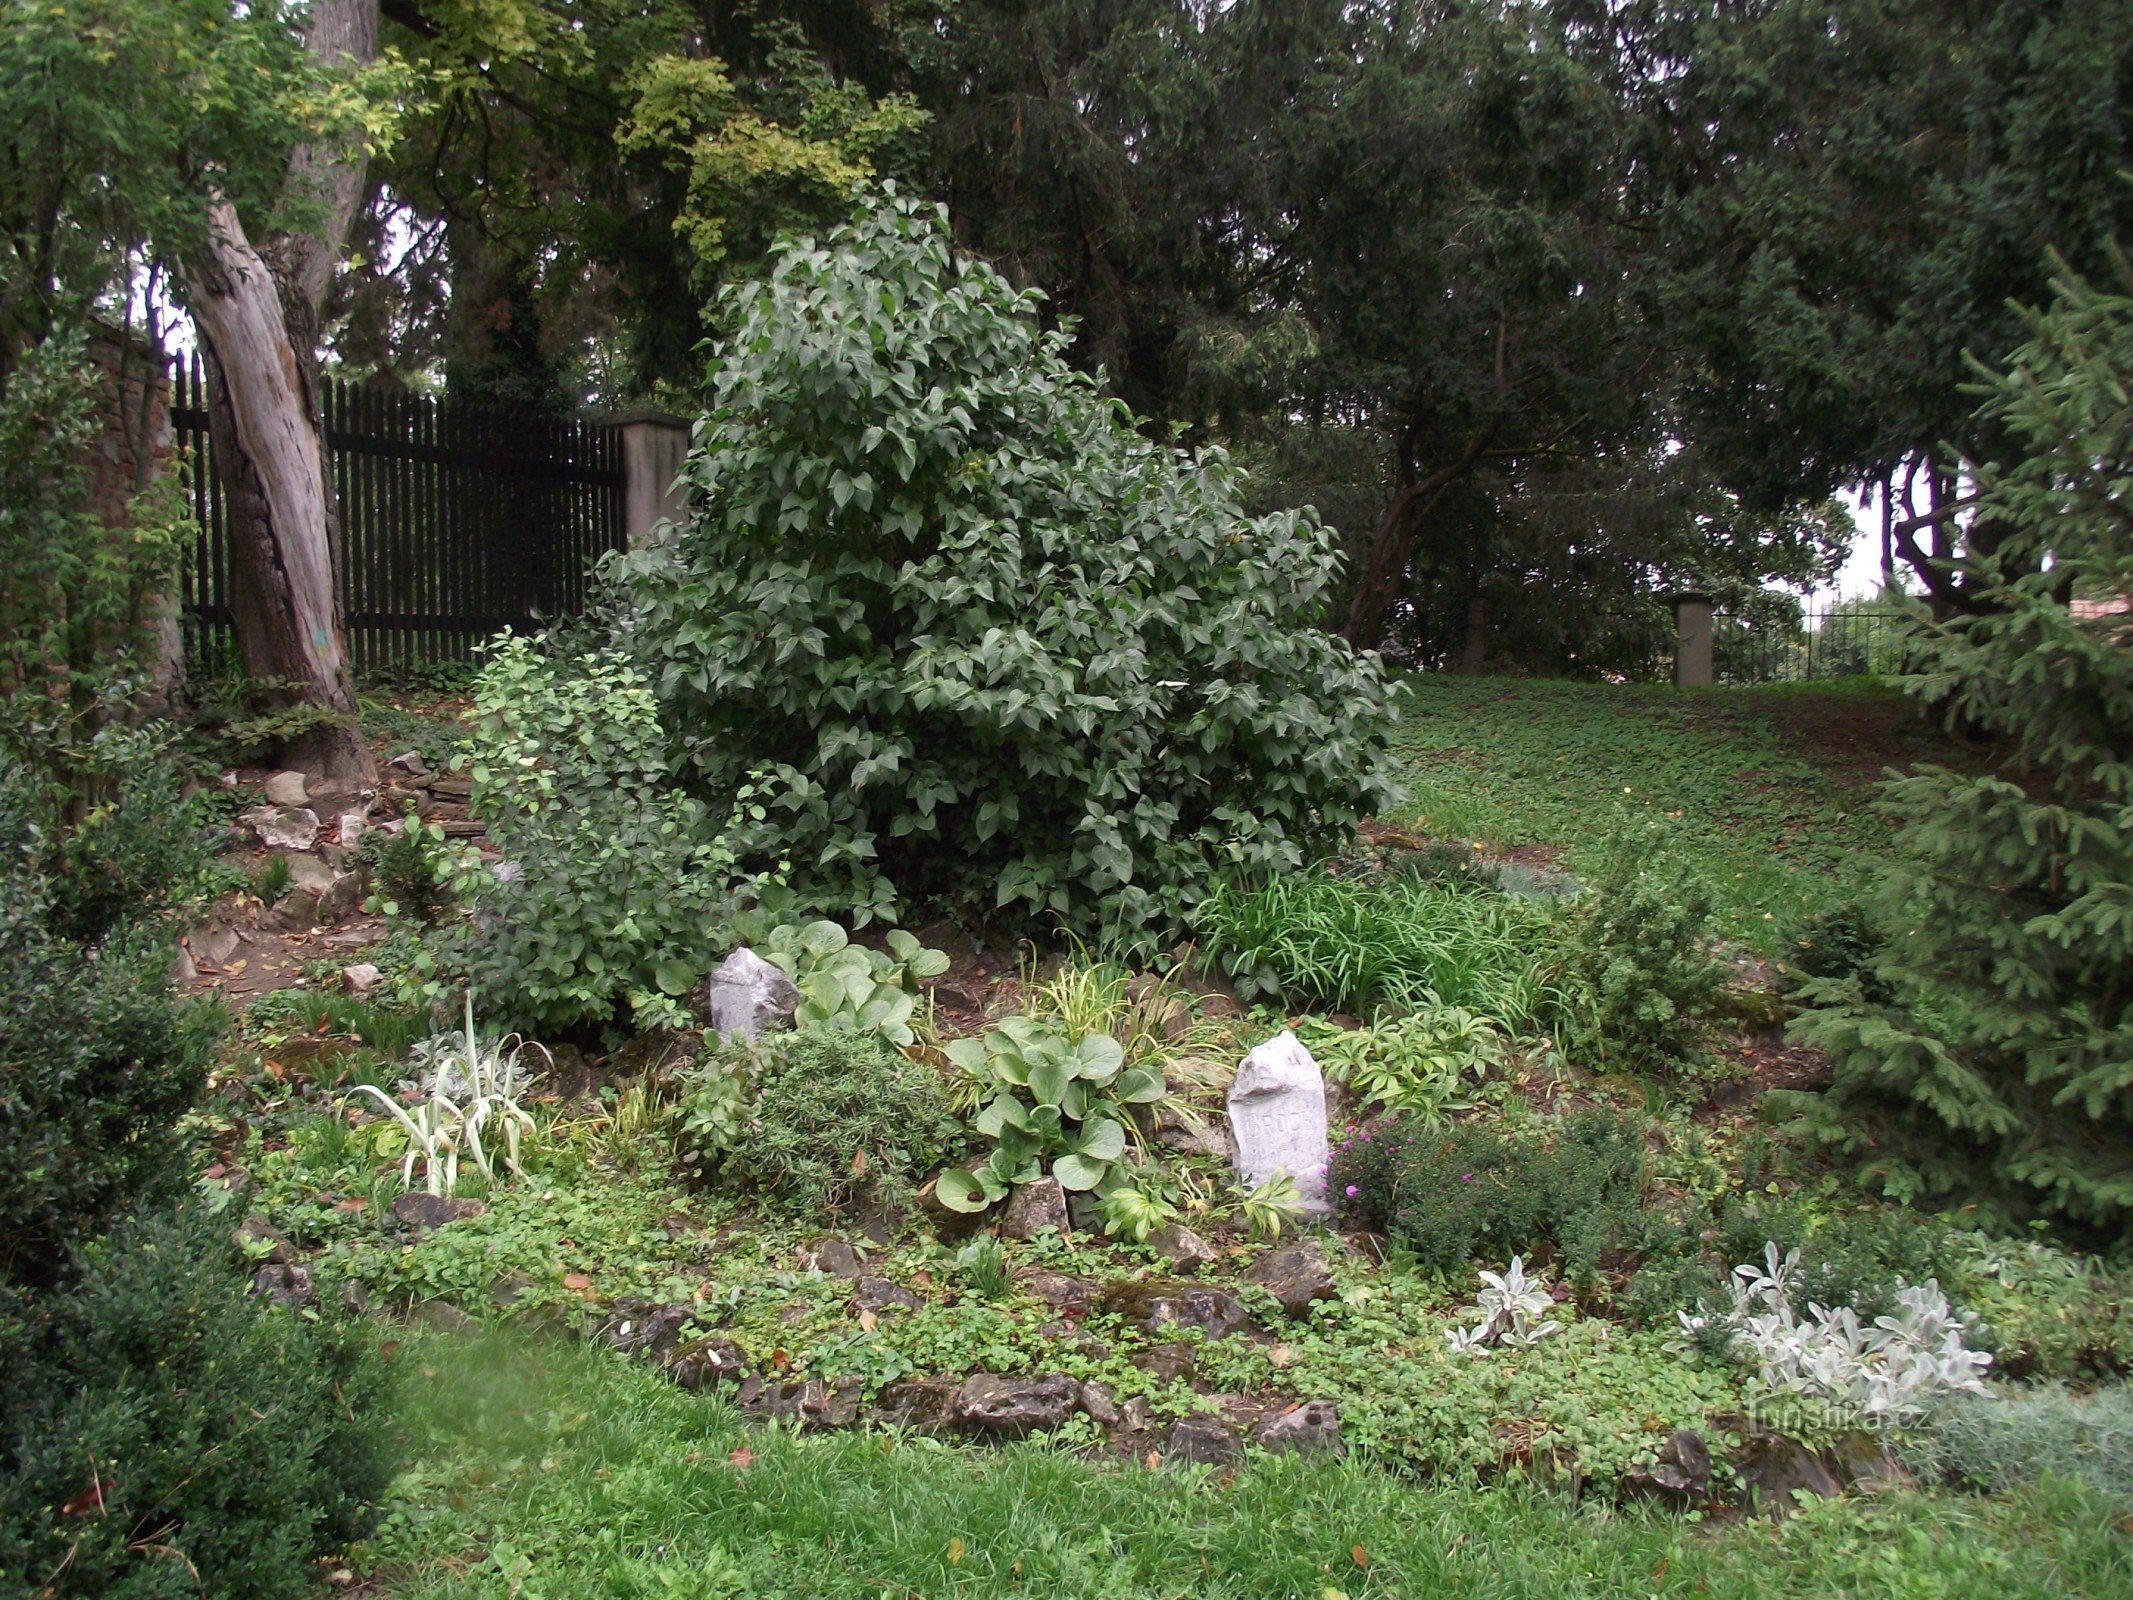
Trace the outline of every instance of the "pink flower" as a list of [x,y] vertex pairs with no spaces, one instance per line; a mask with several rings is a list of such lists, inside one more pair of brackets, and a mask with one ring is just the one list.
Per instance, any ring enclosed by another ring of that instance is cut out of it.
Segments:
[[1345,1194],[1349,1197],[1355,1197],[1358,1193],[1358,1187],[1352,1184],[1345,1187]]

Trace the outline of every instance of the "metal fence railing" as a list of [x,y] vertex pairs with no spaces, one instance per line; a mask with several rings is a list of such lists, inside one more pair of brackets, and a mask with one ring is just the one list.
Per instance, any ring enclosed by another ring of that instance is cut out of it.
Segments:
[[1775,618],[1719,614],[1713,618],[1713,663],[1718,681],[1740,683],[1798,682],[1860,676],[1889,677],[1904,671],[1911,615],[1897,606],[1844,602],[1825,609],[1804,611],[1796,624]]

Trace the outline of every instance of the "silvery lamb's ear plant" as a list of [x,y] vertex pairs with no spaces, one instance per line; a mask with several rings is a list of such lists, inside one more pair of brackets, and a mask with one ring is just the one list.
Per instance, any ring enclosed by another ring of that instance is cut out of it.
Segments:
[[1966,1326],[1934,1279],[1900,1290],[1895,1311],[1864,1324],[1853,1307],[1809,1305],[1805,1320],[1796,1315],[1788,1287],[1802,1254],[1797,1248],[1781,1259],[1776,1244],[1768,1243],[1763,1266],[1745,1264],[1735,1268],[1730,1312],[1679,1313],[1684,1332],[1691,1341],[1713,1326],[1730,1333],[1734,1353],[1757,1366],[1757,1382],[1767,1390],[1820,1400],[1875,1426],[1903,1426],[1920,1420],[1940,1401],[1956,1393],[1985,1394],[1984,1376],[1992,1356],[1965,1347]]
[[1506,1271],[1501,1274],[1485,1270],[1479,1275],[1484,1287],[1468,1313],[1479,1313],[1481,1320],[1472,1326],[1446,1329],[1446,1339],[1455,1352],[1478,1353],[1493,1345],[1514,1347],[1534,1344],[1560,1329],[1561,1324],[1549,1317],[1556,1304],[1543,1281],[1528,1278],[1521,1256],[1513,1256]]
[[415,1160],[423,1160],[427,1191],[447,1196],[456,1190],[462,1152],[487,1183],[497,1182],[497,1170],[484,1131],[502,1140],[505,1170],[524,1176],[519,1158],[522,1138],[536,1126],[519,1101],[533,1080],[521,1059],[529,1046],[515,1034],[483,1043],[476,1029],[472,991],[465,996],[465,1028],[440,1034],[418,1044],[410,1056],[418,1077],[401,1082],[401,1093],[414,1101],[408,1106],[373,1085],[358,1085],[355,1092],[372,1095],[401,1128],[409,1142],[401,1167],[403,1185],[412,1188]]
[[1037,1180],[1048,1168],[1066,1190],[1107,1192],[1123,1179],[1130,1106],[1158,1102],[1168,1090],[1162,1074],[1151,1066],[1125,1066],[1123,1046],[1107,1033],[1088,1033],[1076,1040],[1053,1019],[1011,1017],[979,1038],[952,1041],[945,1053],[968,1076],[982,1104],[972,1121],[973,1129],[996,1140],[993,1150],[975,1166],[944,1171],[936,1185],[936,1197],[950,1209],[973,1214],[1004,1198],[1014,1186]]
[[917,1040],[912,1024],[918,997],[917,982],[946,972],[950,963],[944,952],[926,947],[906,930],[892,929],[885,936],[888,954],[852,944],[845,930],[834,922],[820,920],[774,928],[763,942],[760,954],[794,981],[801,997],[794,1020],[799,1027],[836,1026],[879,1033],[898,1046],[909,1046]]

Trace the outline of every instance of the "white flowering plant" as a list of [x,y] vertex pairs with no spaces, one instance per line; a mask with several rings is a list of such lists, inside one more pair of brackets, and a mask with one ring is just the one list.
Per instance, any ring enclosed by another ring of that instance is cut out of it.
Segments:
[[1492,1346],[1514,1347],[1532,1345],[1560,1329],[1561,1324],[1550,1316],[1556,1304],[1544,1281],[1528,1277],[1521,1256],[1513,1256],[1504,1274],[1483,1270],[1479,1275],[1484,1287],[1467,1314],[1479,1314],[1479,1323],[1445,1330],[1447,1340],[1456,1353],[1482,1353]]
[[1757,1382],[1768,1391],[1820,1400],[1874,1426],[1897,1427],[1913,1424],[1949,1395],[1986,1393],[1984,1377],[1993,1357],[1964,1345],[1968,1322],[1954,1310],[1935,1279],[1899,1290],[1894,1311],[1866,1322],[1853,1307],[1809,1304],[1804,1318],[1793,1307],[1789,1286],[1802,1254],[1797,1248],[1781,1259],[1776,1244],[1768,1243],[1763,1265],[1743,1264],[1733,1271],[1731,1310],[1678,1313],[1689,1343],[1713,1328],[1729,1334],[1734,1355],[1757,1366]]

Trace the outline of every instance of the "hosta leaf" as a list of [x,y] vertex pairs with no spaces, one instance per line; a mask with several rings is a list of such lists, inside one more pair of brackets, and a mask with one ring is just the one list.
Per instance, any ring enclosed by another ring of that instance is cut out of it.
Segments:
[[1074,1143],[1076,1153],[1103,1161],[1113,1161],[1123,1155],[1125,1147],[1124,1129],[1120,1123],[1108,1117],[1097,1117],[1085,1123]]
[[1032,1067],[1028,1079],[1028,1085],[1034,1098],[1042,1105],[1056,1107],[1060,1105],[1072,1080],[1067,1067],[1056,1060],[1043,1060]]
[[1110,1170],[1111,1162],[1079,1154],[1070,1153],[1057,1158],[1053,1164],[1053,1174],[1064,1188],[1071,1191],[1088,1191],[1097,1188]]
[[1143,1066],[1136,1066],[1123,1072],[1112,1090],[1117,1099],[1127,1104],[1148,1104],[1161,1100],[1167,1092],[1165,1080],[1159,1071]]
[[942,1205],[958,1213],[971,1214],[984,1210],[994,1198],[986,1193],[986,1184],[974,1173],[951,1167],[940,1174],[935,1185],[935,1195]]

